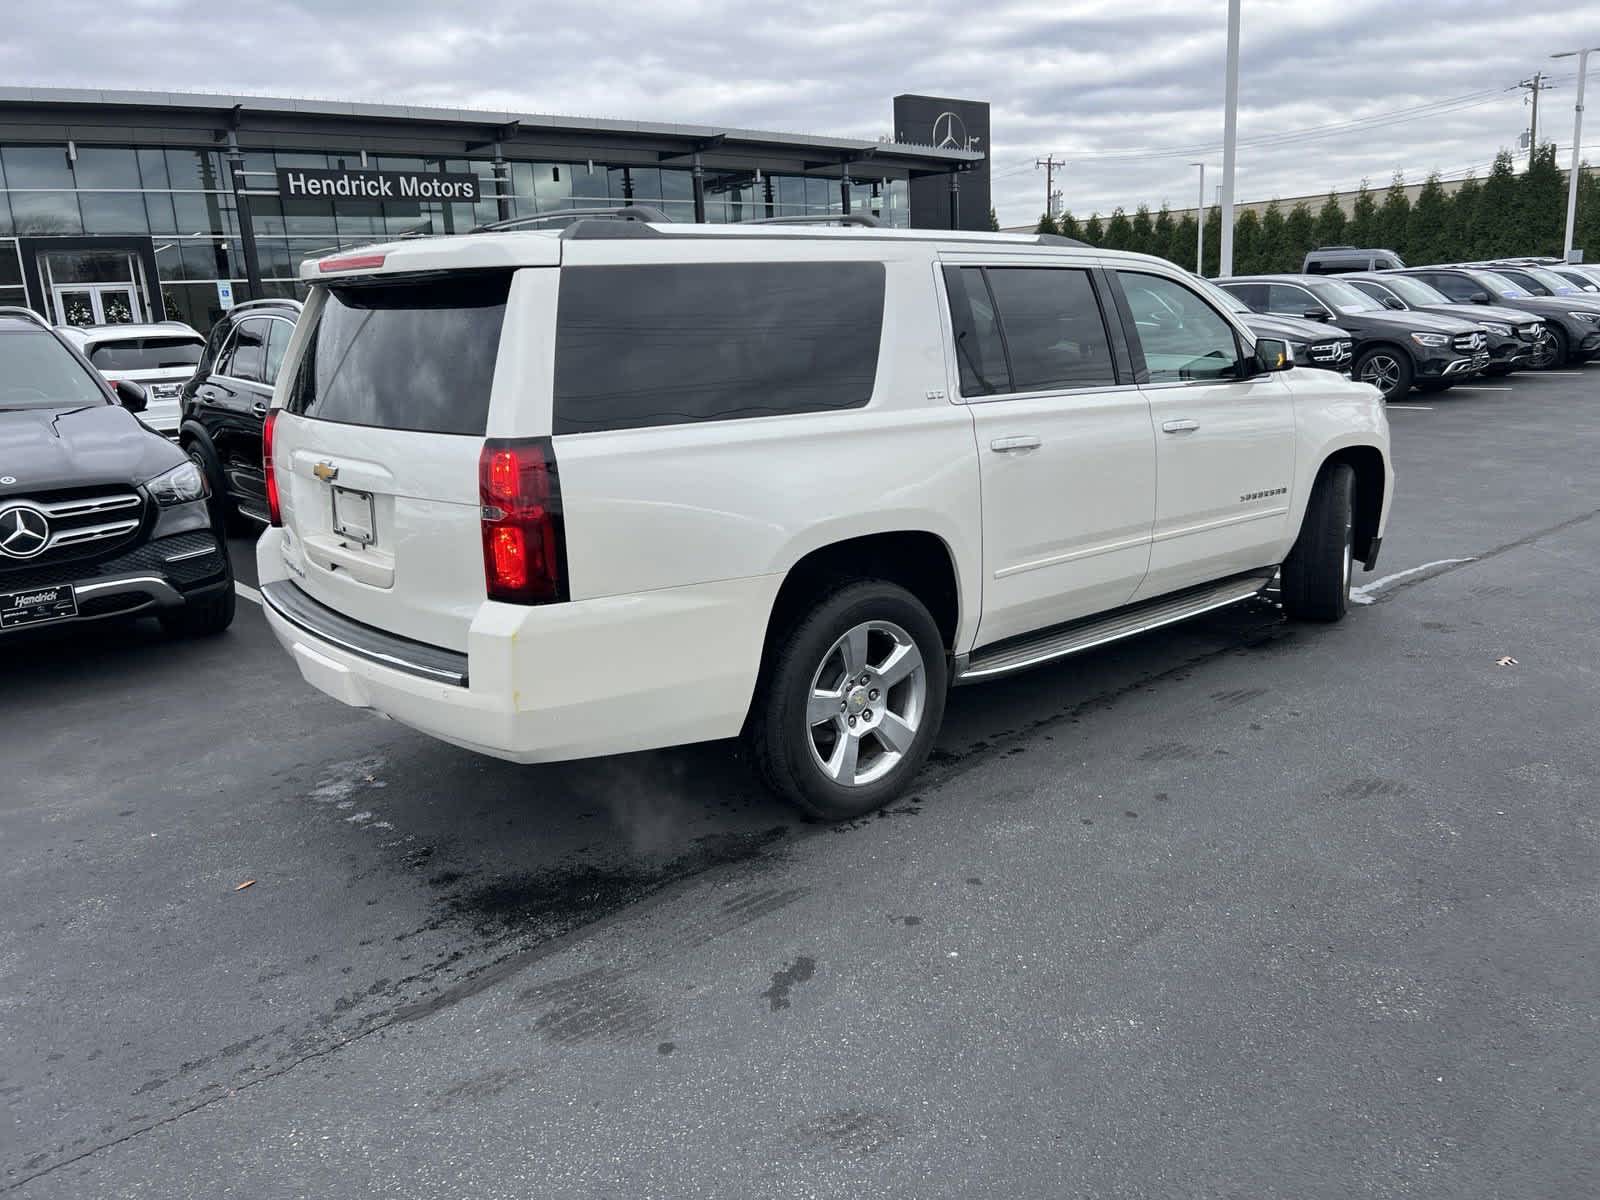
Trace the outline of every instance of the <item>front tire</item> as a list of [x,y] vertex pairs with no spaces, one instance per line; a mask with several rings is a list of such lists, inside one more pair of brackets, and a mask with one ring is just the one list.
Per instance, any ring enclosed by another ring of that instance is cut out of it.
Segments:
[[1445,392],[1455,385],[1457,380],[1431,380],[1415,383],[1416,391],[1434,394]]
[[1286,613],[1292,619],[1332,623],[1343,618],[1348,608],[1353,566],[1354,469],[1347,464],[1337,463],[1326,469],[1314,487],[1298,539],[1282,567],[1281,600]]
[[1564,330],[1554,326],[1548,326],[1547,329],[1552,343],[1551,360],[1547,365],[1547,369],[1557,369],[1568,364],[1571,359],[1570,341]]
[[1364,352],[1356,361],[1353,373],[1355,379],[1377,387],[1386,403],[1402,398],[1410,391],[1414,377],[1414,369],[1410,358],[1404,351],[1388,346],[1378,346]]
[[757,771],[767,785],[812,818],[825,821],[848,820],[870,813],[902,795],[930,752],[942,719],[949,680],[944,642],[928,609],[907,590],[885,581],[853,581],[834,588],[786,630],[779,632],[745,734]]
[[226,486],[225,475],[213,452],[198,440],[192,440],[182,446],[192,462],[198,467],[206,479],[211,494],[209,505],[214,527],[223,536],[242,536],[251,532],[253,523],[238,510]]

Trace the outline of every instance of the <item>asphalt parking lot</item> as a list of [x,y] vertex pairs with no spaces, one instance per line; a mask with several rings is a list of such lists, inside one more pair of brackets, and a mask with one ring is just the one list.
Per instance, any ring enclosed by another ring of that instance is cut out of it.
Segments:
[[[0,1094],[7,1108],[0,1189],[31,1196],[1570,1196],[1600,1195],[1596,929],[1600,916],[1600,485],[1600,366],[1417,396],[1391,413],[1400,483],[1382,562],[1340,627],[1289,627],[1263,602],[954,696],[940,748],[914,800],[839,829],[803,825],[756,789],[725,745],[534,769],[477,758],[324,698],[304,685],[249,602],[225,637],[175,646],[152,624],[9,644],[0,709]],[[248,543],[237,543],[241,580],[254,577]]]

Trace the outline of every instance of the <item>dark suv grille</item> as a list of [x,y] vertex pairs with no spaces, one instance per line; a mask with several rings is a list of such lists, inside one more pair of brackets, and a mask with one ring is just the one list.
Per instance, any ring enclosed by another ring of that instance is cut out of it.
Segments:
[[71,562],[43,563],[34,558],[13,568],[10,560],[0,559],[0,591],[9,592],[69,583],[82,584],[102,579],[144,574],[163,577],[181,589],[204,581],[221,573],[223,562],[217,540],[211,532],[195,531],[150,541],[110,558],[92,562]]
[[1543,336],[1544,330],[1542,323],[1531,323],[1516,327],[1516,332],[1519,339],[1526,342],[1535,343]]
[[1452,346],[1457,352],[1465,354],[1473,354],[1486,348],[1487,344],[1486,335],[1481,331],[1475,331],[1469,334],[1456,335],[1452,340]]
[[1352,356],[1353,343],[1350,339],[1316,342],[1307,347],[1311,361],[1321,364],[1330,364],[1335,365],[1348,363]]
[[25,513],[31,529],[44,531],[47,540],[43,549],[23,556],[0,548],[0,574],[47,564],[62,564],[115,551],[136,537],[144,522],[145,500],[140,493],[126,486],[70,489],[0,499],[0,511],[19,506],[32,514]]

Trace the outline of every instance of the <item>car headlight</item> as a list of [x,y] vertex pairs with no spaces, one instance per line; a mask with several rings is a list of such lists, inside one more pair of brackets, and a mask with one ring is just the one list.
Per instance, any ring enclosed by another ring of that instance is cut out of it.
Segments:
[[1582,312],[1574,311],[1567,314],[1570,317],[1580,322],[1590,324],[1600,324],[1600,312]]
[[1450,341],[1450,335],[1432,333],[1412,332],[1409,337],[1421,346],[1435,348],[1447,346]]
[[1291,362],[1302,363],[1310,361],[1309,347],[1308,343],[1289,340],[1285,342],[1289,351]]
[[210,494],[204,475],[193,462],[185,462],[146,482],[146,486],[159,505],[165,507],[204,499]]
[[1503,324],[1488,322],[1484,322],[1483,326],[1487,331],[1498,336],[1504,337],[1508,337],[1512,336],[1512,327],[1507,324]]

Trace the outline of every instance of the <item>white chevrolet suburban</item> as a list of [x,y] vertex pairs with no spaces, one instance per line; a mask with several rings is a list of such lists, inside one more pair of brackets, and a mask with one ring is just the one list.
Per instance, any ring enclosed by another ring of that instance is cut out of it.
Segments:
[[497,232],[390,244],[306,264],[312,294],[288,349],[263,439],[271,524],[258,545],[259,576],[269,624],[313,686],[446,741],[516,762],[554,761],[741,735],[765,781],[815,817],[838,820],[875,809],[902,791],[930,753],[951,684],[986,680],[1258,595],[1278,573],[1289,617],[1330,622],[1345,614],[1353,561],[1375,564],[1392,494],[1388,425],[1376,390],[1325,371],[1296,370],[1286,346],[1253,335],[1172,263],[1046,237],[766,225],[696,226],[595,218],[547,232]]

